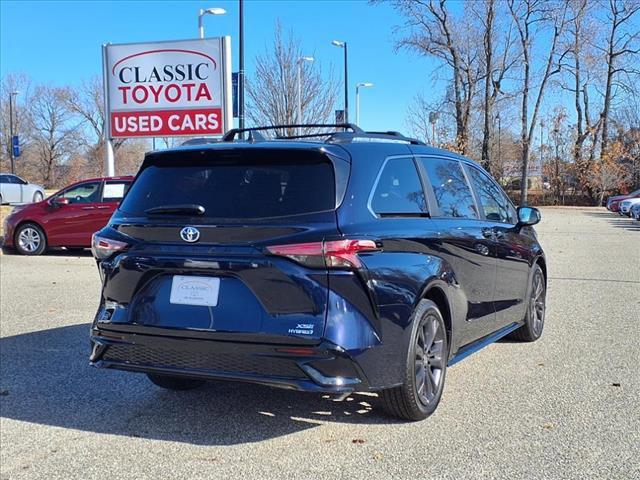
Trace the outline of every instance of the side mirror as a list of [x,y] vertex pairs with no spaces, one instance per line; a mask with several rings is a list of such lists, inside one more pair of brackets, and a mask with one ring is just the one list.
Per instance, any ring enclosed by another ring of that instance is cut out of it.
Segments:
[[70,204],[70,200],[67,198],[62,197],[58,197],[54,199],[53,200],[52,202],[54,206],[58,206],[59,207],[64,205],[68,205]]
[[518,226],[531,226],[535,225],[540,222],[541,218],[541,213],[537,208],[525,206],[522,206],[517,208],[518,220]]

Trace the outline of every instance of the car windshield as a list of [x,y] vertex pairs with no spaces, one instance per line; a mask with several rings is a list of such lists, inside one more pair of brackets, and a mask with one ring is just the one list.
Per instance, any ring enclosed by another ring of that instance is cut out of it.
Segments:
[[138,215],[168,206],[183,205],[195,205],[204,207],[202,217],[220,219],[255,219],[296,215],[332,210],[335,203],[335,184],[332,164],[328,161],[282,162],[238,162],[218,164],[211,163],[199,166],[153,165],[144,169],[121,204],[120,210],[125,214]]

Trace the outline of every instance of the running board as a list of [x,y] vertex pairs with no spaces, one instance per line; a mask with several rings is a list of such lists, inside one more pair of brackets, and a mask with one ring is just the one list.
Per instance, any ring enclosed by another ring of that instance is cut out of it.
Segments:
[[495,342],[507,335],[521,326],[521,324],[513,323],[491,334],[473,342],[461,348],[452,359],[448,362],[448,366],[451,366],[466,358],[490,344]]

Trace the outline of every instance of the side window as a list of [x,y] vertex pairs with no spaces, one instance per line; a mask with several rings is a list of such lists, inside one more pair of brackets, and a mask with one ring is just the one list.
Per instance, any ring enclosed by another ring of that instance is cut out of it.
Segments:
[[120,202],[124,196],[128,189],[130,185],[130,181],[106,181],[104,185],[103,191],[103,195],[102,202]]
[[77,185],[66,190],[58,197],[63,198],[68,198],[70,204],[81,203],[91,203],[100,201],[100,182],[88,182]]
[[417,215],[428,212],[423,189],[412,157],[390,159],[386,162],[380,174],[370,201],[371,208],[377,215],[386,216]]
[[29,183],[28,182],[21,178],[17,176],[13,176],[13,183],[25,185]]
[[6,184],[10,183],[9,176],[7,175],[0,175],[0,183]]
[[485,218],[488,220],[505,223],[515,223],[515,218],[516,214],[514,208],[501,190],[487,175],[476,168],[472,167],[468,167],[467,169],[485,214]]
[[468,218],[475,219],[479,217],[471,190],[463,171],[459,161],[451,160],[447,160],[421,157],[420,160],[426,171],[442,216],[447,217]]

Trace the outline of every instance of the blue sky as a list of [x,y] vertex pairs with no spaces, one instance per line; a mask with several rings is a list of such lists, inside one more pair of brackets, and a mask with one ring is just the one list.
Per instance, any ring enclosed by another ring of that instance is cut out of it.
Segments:
[[[234,49],[234,71],[237,67],[237,40],[238,10],[236,0],[169,1],[13,1],[2,0],[0,4],[0,71],[3,76],[11,71],[25,73],[35,82],[57,85],[78,84],[84,79],[101,74],[101,44],[110,43],[197,38],[197,13],[200,8],[221,7],[227,10],[227,16],[205,16],[206,36],[231,35]],[[376,87],[361,91],[361,124],[365,129],[406,131],[406,109],[418,91],[437,99],[443,92],[431,79],[436,64],[431,60],[408,53],[394,51],[393,27],[401,23],[403,19],[388,5],[371,6],[366,1],[348,0],[245,0],[245,67],[248,74],[252,72],[255,55],[264,51],[271,42],[276,20],[280,20],[285,31],[291,29],[301,41],[305,52],[316,57],[325,70],[333,65],[337,79],[342,82],[342,50],[330,45],[332,39],[346,40],[349,45],[349,65],[351,120],[355,118],[355,82],[373,82]]]

